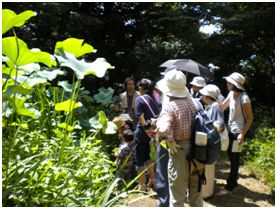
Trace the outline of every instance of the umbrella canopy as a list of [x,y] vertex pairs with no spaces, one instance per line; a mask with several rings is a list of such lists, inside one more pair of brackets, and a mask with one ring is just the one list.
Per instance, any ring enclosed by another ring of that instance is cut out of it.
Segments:
[[172,59],[168,60],[159,66],[162,67],[166,67],[165,73],[166,72],[174,68],[181,71],[190,73],[198,75],[211,79],[214,77],[212,72],[206,67],[197,62],[190,59]]

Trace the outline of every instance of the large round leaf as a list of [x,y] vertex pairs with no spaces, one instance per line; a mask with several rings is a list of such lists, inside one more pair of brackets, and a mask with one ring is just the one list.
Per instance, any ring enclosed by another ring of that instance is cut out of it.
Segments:
[[34,51],[30,50],[25,42],[15,37],[8,37],[2,39],[2,54],[7,56],[12,63],[17,66],[22,66],[31,63],[42,63],[50,67],[54,65],[55,67],[56,63],[56,62],[52,59],[50,54],[46,52],[36,51]]
[[82,106],[83,105],[79,102],[77,102],[73,100],[70,99],[63,102],[59,103],[58,102],[55,106],[55,111],[61,111],[70,112],[75,109]]
[[18,15],[11,10],[7,9],[3,9],[2,12],[2,34],[6,33],[9,30],[13,27],[21,27],[27,20],[36,15],[36,13],[32,11],[28,10],[23,12]]
[[62,51],[64,50],[59,49],[56,54],[56,58],[57,58],[60,64],[60,66],[68,67],[72,69],[76,74],[77,78],[81,80],[82,79],[87,75],[91,74],[101,78],[105,75],[107,69],[113,69],[114,67],[109,64],[104,58],[97,58],[94,62],[90,63],[85,61],[86,60],[78,60],[73,54]]
[[59,50],[57,49],[62,49],[66,52],[73,54],[76,58],[80,57],[85,54],[90,53],[94,53],[98,50],[95,49],[90,45],[86,43],[85,44],[83,39],[69,38],[61,42],[57,42],[55,48],[55,53]]

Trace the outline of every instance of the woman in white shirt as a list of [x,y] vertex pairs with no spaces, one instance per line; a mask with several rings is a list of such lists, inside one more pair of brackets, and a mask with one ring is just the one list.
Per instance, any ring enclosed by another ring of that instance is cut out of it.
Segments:
[[225,195],[231,192],[238,184],[237,182],[238,178],[239,165],[240,157],[240,152],[236,150],[232,149],[234,142],[239,144],[237,145],[242,145],[246,134],[250,127],[253,121],[253,116],[251,102],[249,96],[245,93],[245,89],[243,86],[245,82],[245,78],[241,74],[234,72],[229,76],[224,78],[227,82],[227,89],[230,91],[226,99],[222,103],[222,107],[224,111],[229,106],[228,128],[229,132],[229,139],[230,141],[228,149],[228,154],[231,164],[230,172],[227,180],[227,184],[223,187],[217,195],[220,196]]

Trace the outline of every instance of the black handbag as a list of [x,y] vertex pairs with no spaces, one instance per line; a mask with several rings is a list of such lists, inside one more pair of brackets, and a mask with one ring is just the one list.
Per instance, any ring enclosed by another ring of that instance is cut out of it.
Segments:
[[[245,138],[252,139],[255,137],[255,130],[253,126],[254,125],[251,125],[247,132],[245,136]],[[240,96],[240,102],[241,108],[243,115],[245,123],[246,122],[246,118],[245,113],[242,106],[241,97],[243,96]]]

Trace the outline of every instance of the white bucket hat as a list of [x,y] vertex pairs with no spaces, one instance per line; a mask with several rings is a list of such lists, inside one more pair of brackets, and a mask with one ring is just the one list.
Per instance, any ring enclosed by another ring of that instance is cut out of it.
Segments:
[[199,91],[202,95],[206,96],[210,96],[211,97],[217,101],[219,100],[220,90],[217,86],[212,84],[209,84],[207,85]]
[[226,82],[228,82],[236,86],[237,88],[242,90],[245,91],[245,88],[243,86],[245,82],[245,77],[240,74],[240,73],[235,72],[233,73],[229,76],[227,77],[222,77],[228,81]]
[[164,78],[157,82],[157,88],[166,95],[169,96],[181,98],[183,98],[187,97],[188,93],[188,89],[186,87],[186,77],[182,72],[175,69],[174,69],[172,70],[171,70],[165,74]]
[[195,77],[194,77],[192,81],[191,83],[190,81],[190,84],[198,87],[204,87],[206,85],[205,80],[203,77],[199,76]]

